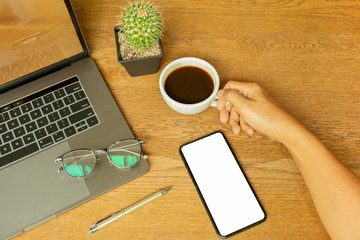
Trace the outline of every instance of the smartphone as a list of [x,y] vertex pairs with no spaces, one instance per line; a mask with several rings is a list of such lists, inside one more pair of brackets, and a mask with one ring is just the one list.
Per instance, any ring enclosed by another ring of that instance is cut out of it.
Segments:
[[266,214],[240,166],[224,135],[220,132],[216,132],[191,142],[185,144],[180,147],[180,154],[189,173],[212,223],[218,235],[222,238],[226,238],[245,230],[265,221]]

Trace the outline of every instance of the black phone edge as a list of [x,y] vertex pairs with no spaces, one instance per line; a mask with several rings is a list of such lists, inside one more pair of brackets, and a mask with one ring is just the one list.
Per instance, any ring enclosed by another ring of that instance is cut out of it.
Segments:
[[[220,238],[225,239],[244,231],[249,229],[264,222],[267,218],[267,215],[262,205],[252,187],[245,173],[240,165],[238,160],[224,134],[220,131],[216,131],[212,133],[199,138],[181,145],[179,148],[179,153],[189,174],[194,185],[205,209],[217,234]],[[191,171],[189,167],[181,150],[182,147],[186,145],[190,144],[202,139],[218,133],[220,133],[223,137],[235,159],[247,182],[258,203],[264,214],[264,218],[261,220],[245,227],[225,236],[221,235],[209,210],[199,188]]]

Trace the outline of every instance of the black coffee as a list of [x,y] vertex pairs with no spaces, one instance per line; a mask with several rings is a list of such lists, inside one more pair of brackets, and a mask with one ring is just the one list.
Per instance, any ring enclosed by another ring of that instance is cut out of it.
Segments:
[[178,102],[187,104],[191,104],[200,102],[204,100],[210,96],[214,89],[214,84],[212,79],[210,75],[205,71],[200,68],[192,66],[186,66],[174,70],[174,71],[169,74],[165,81],[165,90],[169,97]]

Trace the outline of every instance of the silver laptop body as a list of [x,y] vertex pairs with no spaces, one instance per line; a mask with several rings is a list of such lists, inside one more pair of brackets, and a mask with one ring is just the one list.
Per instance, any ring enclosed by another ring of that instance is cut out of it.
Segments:
[[[91,59],[69,0],[0,0],[0,26],[8,26],[0,30],[0,181],[0,239],[7,239],[29,230],[57,216],[62,213],[147,172],[149,168],[147,161],[143,159],[133,168],[124,170],[118,169],[109,163],[105,155],[100,155],[99,163],[93,175],[84,179],[72,179],[64,171],[58,172],[60,165],[53,161],[59,156],[70,150],[81,148],[99,149],[108,147],[115,141],[134,137],[117,106],[93,60]],[[25,65],[34,63],[40,52],[40,67]],[[34,110],[39,105],[41,110]],[[30,145],[26,142],[33,140]],[[39,118],[37,112],[42,114]],[[68,94],[64,98],[63,93]],[[79,105],[77,99],[81,99]]]

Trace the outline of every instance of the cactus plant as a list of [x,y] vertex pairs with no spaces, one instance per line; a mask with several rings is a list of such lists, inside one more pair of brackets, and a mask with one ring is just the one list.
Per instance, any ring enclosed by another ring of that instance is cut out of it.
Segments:
[[122,20],[120,21],[122,30],[127,42],[136,49],[140,51],[144,51],[151,47],[159,38],[162,32],[162,21],[161,16],[159,12],[155,6],[151,3],[147,2],[133,2],[135,3],[130,3],[129,7],[127,7],[122,15]]

